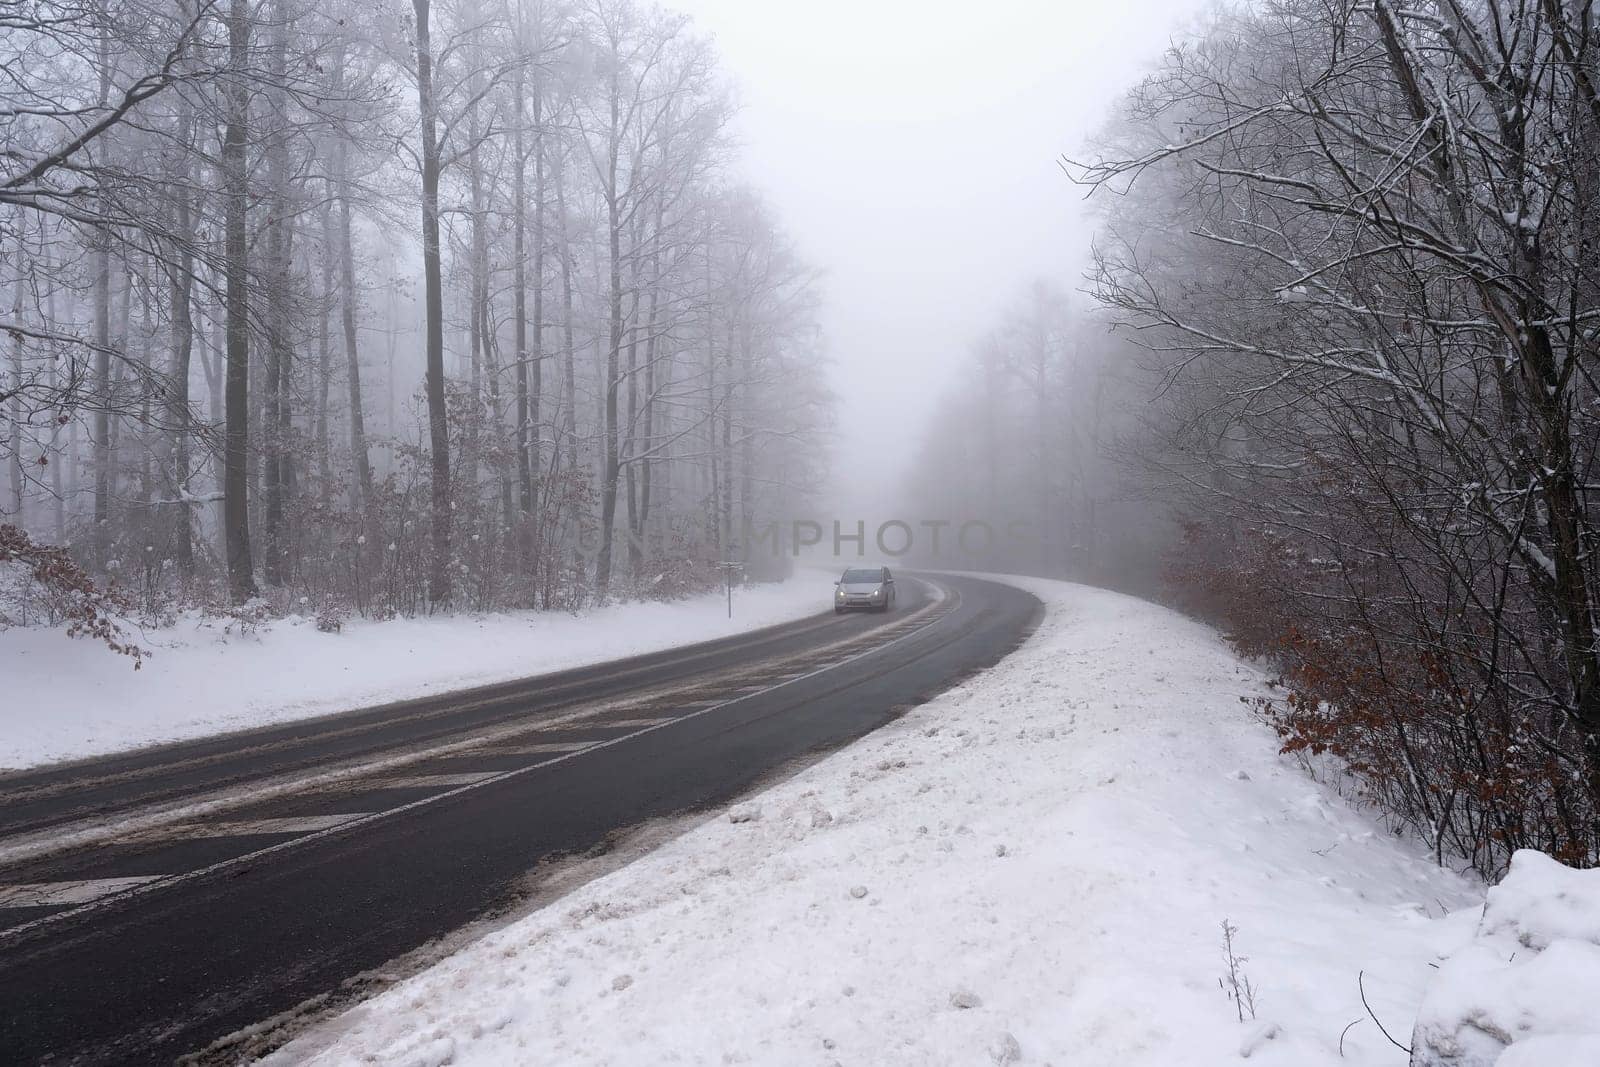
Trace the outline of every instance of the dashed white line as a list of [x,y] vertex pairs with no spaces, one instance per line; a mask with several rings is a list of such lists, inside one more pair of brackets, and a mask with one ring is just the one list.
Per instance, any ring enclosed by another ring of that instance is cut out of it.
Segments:
[[0,885],[0,908],[19,908],[45,906],[61,906],[82,904],[167,876],[162,874],[55,882]]
[[441,788],[472,784],[493,776],[500,772],[487,771],[483,772],[426,774],[359,780],[342,783],[339,791],[370,791],[380,789],[424,788]]
[[508,755],[513,756],[576,752],[600,744],[599,740],[589,741],[559,742],[538,743],[506,748],[497,748],[485,750],[484,755]]
[[161,837],[191,838],[306,833],[327,830],[352,821],[366,818],[373,813],[360,812],[341,814],[270,818],[250,820],[181,824],[159,833]]
[[[301,837],[294,837],[198,869],[169,875],[106,879],[54,885],[104,885],[109,888],[70,907],[0,930],[0,943],[60,921],[72,919],[132,897],[212,875],[334,834],[347,822],[393,818],[470,791],[480,783],[474,782],[376,813],[312,817],[337,820]],[[509,779],[575,758],[577,752],[592,748],[612,748],[672,723],[697,718],[741,698],[723,698],[662,724],[603,741],[551,743],[498,751],[493,754],[514,754],[521,751],[552,754],[550,758],[533,765],[491,775],[485,782]],[[954,594],[954,605],[950,591],[925,582],[934,592],[934,601],[923,610],[931,613],[914,630],[902,636],[843,657],[838,663],[861,658],[884,650],[924,630],[955,610],[960,602],[959,594]],[[244,825],[280,824],[307,820],[267,819]],[[811,678],[834,664],[824,663],[799,676]],[[16,885],[0,889],[37,891],[41,885]],[[780,688],[791,682],[779,682],[761,691]],[[448,747],[459,750],[461,742]]]
[[592,721],[592,725],[609,727],[630,728],[661,725],[675,721],[676,716],[660,716],[658,717],[647,717],[603,720],[597,719]]

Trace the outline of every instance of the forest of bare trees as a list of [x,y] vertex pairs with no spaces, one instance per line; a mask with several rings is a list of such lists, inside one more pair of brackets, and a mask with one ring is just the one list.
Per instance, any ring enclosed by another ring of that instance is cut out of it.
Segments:
[[[822,478],[829,416],[814,281],[762,197],[733,179],[732,106],[712,50],[682,17],[624,0],[419,0],[387,8],[297,0],[0,0],[0,546],[82,598],[111,584],[150,617],[188,606],[345,615],[581,605],[618,596],[675,594],[708,582],[748,530],[790,515]],[[1125,97],[1094,151],[1062,165],[1101,216],[1085,295],[1043,281],[1021,291],[975,348],[903,493],[920,514],[1021,532],[1003,551],[966,553],[962,565],[1012,567],[1149,591],[1163,569],[1171,595],[1283,669],[1283,696],[1265,708],[1290,750],[1342,758],[1372,798],[1446,854],[1493,873],[1520,846],[1591,864],[1600,859],[1600,455],[1600,23],[1587,0],[1265,0],[1213,13]]]
[[1173,573],[1189,604],[1222,619],[1245,649],[1277,658],[1286,693],[1268,709],[1289,749],[1341,756],[1375,798],[1447,856],[1495,872],[1519,846],[1590,864],[1600,857],[1600,649],[1596,642],[1600,513],[1594,501],[1600,428],[1600,251],[1600,28],[1589,3],[1570,0],[1279,0],[1219,16],[1204,34],[1176,49],[1128,98],[1098,157],[1068,171],[1106,204],[1093,288],[1143,345],[1140,456],[1188,521]]
[[1521,846],[1589,865],[1600,860],[1600,505],[1600,152],[1600,23],[1590,4],[1573,0],[1272,0],[1212,14],[1127,95],[1088,160],[1063,160],[1067,175],[1101,212],[1095,255],[1082,299],[1034,286],[974,349],[969,370],[920,462],[919,497],[960,513],[1029,519],[1043,536],[1023,568],[1148,591],[1138,575],[1164,570],[1167,597],[1221,624],[1240,647],[1282,669],[1282,696],[1262,706],[1290,751],[1339,757],[1367,795],[1427,841],[1440,859],[1497,874]]
[[769,206],[732,177],[731,104],[712,50],[682,17],[626,0],[420,0],[378,7],[335,0],[5,0],[0,5],[0,332],[5,348],[0,384],[0,513],[12,558],[45,558],[60,545],[89,577],[113,582],[147,614],[192,604],[387,616],[451,608],[570,607],[618,595],[673,595],[714,578],[747,522],[762,522],[817,483],[831,401],[823,384],[813,270],[798,258]]

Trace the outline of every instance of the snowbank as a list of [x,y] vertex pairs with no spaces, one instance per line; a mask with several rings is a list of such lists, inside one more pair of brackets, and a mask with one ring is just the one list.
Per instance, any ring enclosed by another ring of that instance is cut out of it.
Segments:
[[1414,1067],[1592,1067],[1600,1062],[1600,1017],[1593,998],[1600,987],[1600,870],[1573,870],[1537,851],[1515,852],[1508,874],[1490,891],[1473,941],[1446,959],[1427,991],[1413,1034]]
[[[274,1058],[280,1064],[655,1064],[659,1063],[1209,1065],[1239,1061],[1297,1067],[1405,1063],[1363,1009],[1357,978],[1389,1032],[1405,1036],[1434,957],[1466,938],[1481,893],[1321,789],[1277,755],[1275,739],[1239,701],[1263,682],[1207,629],[1143,601],[1062,583],[1018,580],[1046,600],[1049,612],[1033,639],[1001,665],[627,866],[496,932],[299,1039]],[[1223,922],[1232,924],[1236,977],[1253,991],[1254,1013],[1230,997]]]
[[578,615],[536,612],[347,622],[340,633],[320,633],[311,618],[280,619],[246,634],[226,631],[219,620],[187,615],[171,628],[141,633],[135,640],[153,653],[136,673],[130,660],[56,630],[18,627],[0,631],[0,767],[14,768],[262,725],[610,660],[715,638],[814,614],[830,604],[831,577],[804,571],[788,582],[736,589],[732,621],[721,593],[669,603],[622,603]]

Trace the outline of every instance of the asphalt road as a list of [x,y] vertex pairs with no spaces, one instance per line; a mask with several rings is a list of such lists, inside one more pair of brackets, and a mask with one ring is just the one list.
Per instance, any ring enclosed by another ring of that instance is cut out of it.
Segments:
[[0,777],[0,1063],[165,1063],[209,1048],[208,1063],[240,1059],[252,1043],[222,1040],[338,992],[421,945],[526,900],[530,872],[548,860],[592,851],[631,826],[727,802],[777,770],[859,737],[1012,649],[1037,617],[1038,601],[1011,586],[940,575],[925,582],[902,576],[899,607],[889,615],[823,615],[752,634],[590,668],[262,730]]

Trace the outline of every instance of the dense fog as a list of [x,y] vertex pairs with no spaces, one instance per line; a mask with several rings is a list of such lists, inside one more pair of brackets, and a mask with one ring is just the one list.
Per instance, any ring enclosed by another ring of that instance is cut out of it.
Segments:
[[1242,648],[1278,662],[1296,699],[1269,710],[1291,750],[1345,754],[1397,817],[1488,870],[1518,846],[1592,857],[1600,767],[1595,481],[1600,59],[1588,5],[1541,0],[1273,1],[1204,11],[1000,4],[987,22],[920,5],[753,11],[707,0],[700,21],[628,0],[411,0],[411,4],[21,0],[0,8],[0,316],[4,322],[2,551],[9,562],[6,619],[203,610],[373,615],[563,607],[706,588],[739,563],[752,578],[785,574],[796,554],[1063,575],[1161,597],[1222,624]]
[[[577,606],[614,595],[674,595],[716,580],[730,559],[756,577],[787,572],[799,522],[833,523],[981,519],[949,509],[1000,508],[999,488],[962,499],[916,492],[919,443],[954,389],[969,389],[968,347],[995,333],[1035,274],[1066,299],[1087,259],[1088,227],[1053,153],[1099,119],[1134,64],[1156,56],[1168,27],[1155,24],[1107,55],[1135,19],[1014,4],[997,9],[979,50],[949,19],[891,4],[862,13],[688,5],[698,18],[643,3],[471,3],[374,8],[275,1],[200,5],[23,3],[7,10],[3,284],[10,341],[5,380],[5,514],[19,538],[57,547],[151,613],[191,603],[377,615],[468,608]],[[1057,502],[1022,556],[981,560],[1060,572],[1067,518]],[[1008,519],[1045,441],[1004,458]],[[1061,52],[1023,29],[1044,25],[1075,29]],[[1086,337],[1105,329],[1081,300],[1072,329]],[[751,549],[776,524],[780,551]],[[824,88],[810,76],[817,61],[838,74]],[[973,55],[964,81],[948,77],[960,54]]]

